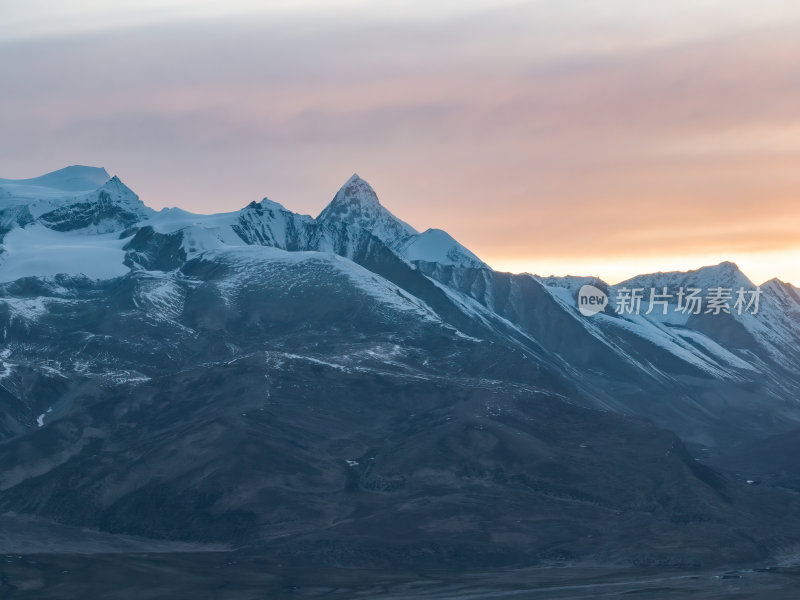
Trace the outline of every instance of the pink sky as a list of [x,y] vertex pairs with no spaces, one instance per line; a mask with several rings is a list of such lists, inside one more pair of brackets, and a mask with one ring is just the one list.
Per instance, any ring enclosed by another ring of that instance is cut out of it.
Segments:
[[28,177],[75,163],[106,166],[155,208],[176,205],[199,212],[231,211],[266,195],[294,210],[316,215],[353,171],[370,181],[387,207],[419,229],[443,227],[495,268],[544,274],[597,274],[613,282],[643,271],[695,268],[723,260],[735,260],[757,284],[774,276],[800,284],[800,5],[783,1],[700,0],[651,3],[638,0],[441,3],[435,12],[422,2],[300,2],[288,13],[269,3],[157,3],[52,2],[34,4],[11,0],[0,28],[0,177]]

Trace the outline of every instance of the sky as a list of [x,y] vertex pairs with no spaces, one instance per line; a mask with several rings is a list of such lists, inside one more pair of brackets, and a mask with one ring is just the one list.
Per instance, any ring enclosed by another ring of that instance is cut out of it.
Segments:
[[28,178],[75,163],[106,167],[156,209],[171,205],[203,213],[234,210],[266,196],[297,212],[317,215],[354,171],[370,182],[387,208],[418,229],[443,228],[496,269],[518,272],[598,275],[613,283],[642,272],[689,269],[734,260],[756,284],[774,277],[800,284],[800,3],[794,0],[672,0],[663,3],[638,0],[439,0],[295,0],[291,2],[176,0],[0,0],[0,178]]

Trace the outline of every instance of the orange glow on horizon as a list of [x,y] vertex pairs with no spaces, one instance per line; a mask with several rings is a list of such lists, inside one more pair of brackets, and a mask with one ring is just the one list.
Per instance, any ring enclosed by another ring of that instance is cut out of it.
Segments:
[[721,254],[698,256],[667,256],[634,258],[623,256],[575,260],[546,258],[512,259],[483,259],[493,268],[500,271],[516,273],[528,273],[543,276],[557,275],[598,276],[608,284],[614,285],[637,275],[658,272],[695,270],[701,267],[715,265],[725,261],[734,262],[754,285],[761,285],[767,281],[774,278],[800,287],[800,246],[787,251],[733,256]]
[[71,164],[101,165],[122,179],[151,207],[178,206],[200,214],[233,211],[266,196],[297,212],[316,215],[354,171],[371,183],[386,208],[419,230],[442,228],[496,269],[544,274],[597,274],[612,283],[645,272],[692,269],[730,259],[756,283],[776,277],[800,285],[800,83],[800,4],[781,0],[710,2],[679,0],[666,3],[624,1],[586,4],[580,11],[556,0],[531,2],[475,0],[441,3],[298,0],[290,10],[246,0],[227,3],[143,0],[114,3],[70,0],[48,18],[35,3],[16,2],[0,24],[0,43],[11,61],[0,61],[0,81],[8,82],[0,99],[0,178],[35,176]]

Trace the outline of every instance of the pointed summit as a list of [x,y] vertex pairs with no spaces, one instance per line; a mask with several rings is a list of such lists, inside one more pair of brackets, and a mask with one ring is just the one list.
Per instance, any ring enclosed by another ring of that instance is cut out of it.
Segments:
[[377,195],[371,185],[354,173],[339,190],[331,202],[316,219],[323,224],[337,226],[344,225],[350,228],[359,228],[367,231],[393,247],[406,238],[417,233],[411,226],[396,217],[380,204]]
[[344,212],[350,209],[358,209],[362,211],[373,212],[377,211],[382,208],[375,192],[368,182],[363,179],[356,174],[353,174],[338,191],[334,198],[325,210],[320,214],[320,218],[327,212]]
[[152,209],[146,207],[137,194],[126,185],[115,175],[109,179],[96,190],[88,194],[81,199],[89,202],[110,203],[125,207],[125,209],[142,216],[146,216],[153,213]]

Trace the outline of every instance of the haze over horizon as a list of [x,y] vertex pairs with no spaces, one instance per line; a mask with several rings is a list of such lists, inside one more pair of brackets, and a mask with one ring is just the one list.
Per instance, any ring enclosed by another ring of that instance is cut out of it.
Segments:
[[540,1],[440,3],[435,10],[420,2],[305,1],[286,5],[235,0],[222,7],[210,2],[63,2],[48,12],[38,2],[6,1],[0,32],[0,96],[1,178],[27,178],[77,163],[107,167],[153,207],[176,206],[198,212],[231,211],[266,196],[295,211],[317,215],[348,176],[356,171],[372,184],[385,207],[418,229],[443,228],[494,268],[518,272],[597,275],[613,283],[642,272],[692,269],[726,260],[735,261],[756,284],[774,277],[800,284],[800,172],[800,81],[796,76],[800,51],[800,5],[776,0],[759,3],[679,0],[668,5],[619,0],[606,3]]

